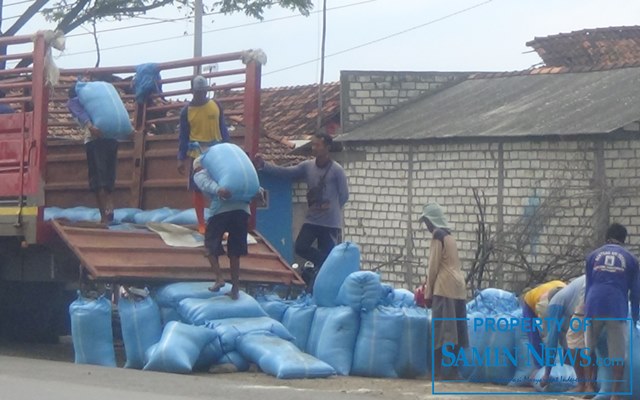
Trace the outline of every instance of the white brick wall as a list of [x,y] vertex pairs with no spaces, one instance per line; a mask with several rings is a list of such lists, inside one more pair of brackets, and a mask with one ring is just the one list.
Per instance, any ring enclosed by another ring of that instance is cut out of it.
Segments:
[[[417,221],[423,204],[436,201],[445,208],[457,239],[463,267],[468,268],[472,263],[476,249],[477,209],[473,196],[472,188],[483,189],[487,201],[486,222],[495,233],[498,225],[498,204],[499,154],[497,142],[474,143],[446,142],[442,143],[416,143],[401,145],[347,145],[344,152],[365,153],[360,159],[347,156],[344,165],[349,181],[351,198],[345,209],[345,239],[361,244],[364,269],[379,268],[384,280],[395,285],[412,288],[425,277],[430,235]],[[502,193],[504,226],[506,233],[514,232],[524,213],[535,208],[529,205],[537,199],[548,202],[551,194],[559,194],[563,197],[556,202],[555,213],[547,218],[533,249],[528,241],[523,248],[529,264],[543,264],[575,238],[591,242],[593,237],[594,190],[592,186],[595,166],[595,145],[592,139],[586,140],[520,141],[503,143],[504,189]],[[605,145],[604,154],[608,191],[612,198],[609,209],[610,219],[627,225],[632,239],[640,230],[640,140],[610,140]],[[520,265],[503,264],[502,270],[493,272],[489,285],[502,285],[508,289],[519,289],[525,275]],[[415,250],[408,254],[411,245]]]

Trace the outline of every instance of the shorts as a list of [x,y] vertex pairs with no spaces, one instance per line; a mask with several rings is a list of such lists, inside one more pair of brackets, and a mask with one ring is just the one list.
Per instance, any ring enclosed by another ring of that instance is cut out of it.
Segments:
[[205,246],[210,255],[217,256],[226,254],[222,242],[224,233],[228,232],[227,247],[227,252],[229,256],[234,256],[238,257],[248,254],[248,249],[247,240],[249,215],[243,210],[233,210],[212,216],[208,221],[205,234]]
[[96,192],[100,189],[103,189],[110,193],[114,191],[116,177],[118,142],[114,139],[110,139],[98,138],[86,143],[85,148],[87,157],[89,186],[91,191]]
[[626,320],[601,320],[593,319],[590,324],[586,329],[586,347],[590,348],[590,352],[593,356],[598,343],[598,340],[604,328],[606,328],[607,340],[608,358],[613,359],[624,359],[626,354],[626,346],[628,342],[628,335],[629,329]]

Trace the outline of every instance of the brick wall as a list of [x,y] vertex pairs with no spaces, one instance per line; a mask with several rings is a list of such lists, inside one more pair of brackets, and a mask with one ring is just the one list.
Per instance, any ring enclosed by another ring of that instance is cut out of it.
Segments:
[[454,83],[458,80],[467,77],[470,73],[460,72],[407,72],[373,71],[341,71],[341,122],[343,131],[347,132],[359,124],[376,115],[392,109],[405,102],[429,92],[437,90]]
[[[640,181],[640,143],[639,137],[631,140],[585,138],[576,140],[526,140],[498,142],[455,142],[391,144],[347,144],[341,160],[349,179],[351,198],[345,209],[345,239],[361,244],[363,269],[379,269],[384,280],[398,287],[412,288],[425,278],[430,234],[417,221],[423,204],[435,201],[443,206],[452,224],[464,268],[468,269],[474,260],[477,247],[476,235],[478,210],[473,194],[473,188],[481,189],[486,201],[486,225],[504,250],[510,247],[519,249],[517,253],[505,251],[490,260],[491,268],[485,278],[484,286],[500,287],[518,291],[528,284],[527,264],[536,271],[551,261],[573,265],[572,274],[580,274],[585,249],[594,245],[608,222],[618,221],[627,225],[632,237],[640,233],[640,203],[638,192]],[[595,217],[607,213],[604,222]],[[599,174],[598,164],[604,168]]]

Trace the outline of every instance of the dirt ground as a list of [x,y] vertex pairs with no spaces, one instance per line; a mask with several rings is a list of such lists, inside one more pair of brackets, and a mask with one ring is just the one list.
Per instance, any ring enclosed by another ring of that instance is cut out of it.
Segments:
[[[453,400],[460,399],[494,399],[499,392],[510,392],[515,390],[504,386],[464,383],[436,383],[436,391],[441,392],[475,392],[494,393],[490,396],[483,396],[462,394],[450,395],[432,395],[432,382],[428,379],[407,380],[403,379],[385,379],[354,377],[335,377],[327,379],[303,380],[279,380],[255,370],[242,373],[228,373],[225,369],[197,375],[202,378],[213,378],[222,372],[226,380],[237,381],[239,385],[245,386],[249,384],[254,389],[264,388],[264,390],[286,387],[295,390],[315,390],[354,394],[361,394],[382,399],[400,399],[404,400],[443,399]],[[62,337],[59,344],[43,344],[4,342],[0,342],[0,355],[24,358],[58,361],[73,363],[74,357],[72,342],[70,337]],[[124,352],[122,346],[115,346],[119,365],[124,365]],[[522,396],[498,395],[502,398],[522,398]],[[518,389],[519,392],[529,392],[533,389]],[[543,396],[533,398],[558,398],[559,396],[549,397]],[[570,395],[561,398],[571,399]]]

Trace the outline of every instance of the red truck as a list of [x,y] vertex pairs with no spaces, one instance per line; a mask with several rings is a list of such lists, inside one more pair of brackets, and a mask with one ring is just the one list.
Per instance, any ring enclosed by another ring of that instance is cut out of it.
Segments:
[[[59,83],[53,87],[47,83],[47,53],[50,49],[43,32],[34,35],[0,38],[0,46],[9,49],[0,61],[31,59],[31,67],[0,70],[0,91],[6,94],[0,103],[10,105],[14,112],[0,115],[0,332],[11,337],[30,340],[56,340],[59,333],[65,329],[66,308],[82,277],[110,283],[151,284],[183,280],[212,280],[213,276],[201,249],[168,247],[155,233],[115,231],[99,227],[44,220],[44,207],[95,206],[95,201],[88,189],[84,145],[74,122],[66,109],[67,91],[77,75],[88,73],[100,80],[109,80],[119,89],[137,132],[131,139],[120,143],[116,187],[114,194],[116,207],[132,207],[149,210],[164,207],[184,209],[192,207],[190,197],[186,190],[186,178],[176,171],[177,124],[184,101],[166,99],[189,98],[189,84],[194,68],[216,64],[218,68],[201,74],[215,81],[216,98],[222,103],[227,117],[239,122],[233,128],[232,139],[253,157],[258,150],[260,135],[260,87],[261,67],[248,51],[189,59],[158,64],[162,76],[163,94],[154,94],[146,104],[136,104],[134,94],[130,94],[131,81],[118,75],[134,76],[135,66],[61,70]],[[248,283],[302,284],[300,277],[265,239],[255,229],[254,219],[251,232],[257,243],[249,247],[250,255],[242,259],[241,280]],[[168,126],[169,133],[152,135],[153,127]],[[32,52],[10,51],[33,45]]]

